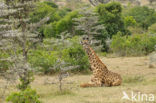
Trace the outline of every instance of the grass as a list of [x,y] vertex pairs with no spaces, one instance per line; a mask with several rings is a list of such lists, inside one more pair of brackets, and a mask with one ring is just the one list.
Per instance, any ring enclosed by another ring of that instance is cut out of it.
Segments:
[[124,76],[123,79],[123,83],[129,83],[127,84],[131,83],[136,84],[136,83],[140,83],[146,80],[145,79],[143,76]]
[[[57,76],[35,76],[35,79],[33,83],[32,82],[32,87],[37,90],[37,92],[40,96],[41,101],[44,103],[132,103],[131,101],[125,100],[121,100],[122,96],[123,96],[122,92],[125,91],[130,94],[132,90],[136,93],[138,92],[150,94],[151,93],[155,95],[155,100],[156,98],[156,68],[150,69],[148,67],[148,58],[146,57],[127,57],[109,58],[101,57],[102,61],[107,65],[108,69],[117,73],[121,74],[122,78],[123,78],[123,82],[121,86],[111,87],[103,87],[85,88],[81,88],[78,86],[82,83],[88,82],[91,78],[91,74],[85,75],[79,75],[71,74],[70,77],[66,78],[63,82],[63,90],[61,93],[59,90],[57,78]],[[45,80],[47,80],[47,78],[51,81],[55,83],[53,84],[45,84]],[[136,102],[139,103],[147,103],[145,102]],[[155,102],[150,102],[153,103]]]
[[65,89],[61,91],[57,91],[53,94],[56,96],[69,95],[74,95],[74,94],[71,90],[67,89]]

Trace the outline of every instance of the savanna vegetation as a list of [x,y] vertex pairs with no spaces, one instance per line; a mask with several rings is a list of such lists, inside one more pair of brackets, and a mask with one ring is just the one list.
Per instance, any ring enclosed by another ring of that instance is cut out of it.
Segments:
[[[0,0],[0,83],[0,102],[23,103],[61,103],[61,101],[55,100],[60,98],[62,99],[66,98],[64,103],[102,103],[108,101],[112,103],[115,101],[122,102],[118,99],[109,100],[110,96],[106,96],[106,98],[99,100],[92,100],[93,98],[99,96],[97,95],[88,95],[83,91],[88,91],[87,89],[81,89],[75,90],[81,81],[86,81],[86,77],[91,74],[88,57],[80,43],[83,36],[89,36],[92,42],[92,47],[101,58],[106,58],[110,63],[104,60],[112,70],[116,67],[115,71],[122,74],[124,84],[122,86],[111,89],[113,91],[124,90],[133,86],[133,89],[139,89],[139,86],[144,85],[143,92],[147,92],[146,88],[155,86],[154,74],[150,73],[156,73],[152,68],[151,72],[146,66],[147,64],[147,58],[151,53],[155,53],[156,47],[156,10],[152,7],[155,5],[155,1],[150,1],[149,5],[137,5],[130,3],[123,5],[122,1],[100,0],[50,0]],[[109,66],[118,60],[112,59],[113,63],[111,61],[109,57],[118,57],[121,62],[123,57],[126,60],[129,67],[122,63],[118,63],[113,66]],[[68,78],[72,80],[63,85],[64,78],[68,77],[71,73],[72,77]],[[45,77],[58,77],[54,80],[50,80],[42,79]],[[132,63],[133,60],[144,62],[143,64],[138,62],[138,64]],[[87,99],[83,98],[82,101],[75,98],[81,98],[83,94]],[[110,95],[114,94],[113,92],[109,92],[105,87],[104,89]],[[90,91],[97,92],[96,89],[90,88],[89,91],[92,94]],[[107,95],[102,92],[100,92],[100,97]],[[101,91],[103,89],[98,87],[97,91]],[[66,99],[69,95],[72,99],[70,100]],[[143,71],[135,65],[142,67]],[[136,69],[133,75],[133,67]],[[142,76],[141,72],[146,71]],[[152,62],[156,61],[156,59],[152,59]],[[71,87],[70,89],[65,87],[67,86]],[[51,84],[58,84],[55,86]],[[57,91],[55,87],[59,88]],[[126,68],[124,71],[124,65]],[[46,88],[51,90],[45,90]],[[129,59],[125,58],[131,57]],[[41,83],[39,82],[41,78]],[[48,92],[53,91],[55,92]]]

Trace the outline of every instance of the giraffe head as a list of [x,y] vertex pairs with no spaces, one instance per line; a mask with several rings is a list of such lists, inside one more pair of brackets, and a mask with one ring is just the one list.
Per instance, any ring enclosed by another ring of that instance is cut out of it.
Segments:
[[88,48],[89,44],[90,46],[90,41],[88,36],[84,36],[81,41],[81,43],[84,48]]

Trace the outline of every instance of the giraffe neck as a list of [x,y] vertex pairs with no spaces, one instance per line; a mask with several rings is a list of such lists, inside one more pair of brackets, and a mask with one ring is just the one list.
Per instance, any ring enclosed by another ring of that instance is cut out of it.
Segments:
[[[106,70],[104,71],[108,71],[107,67],[105,65],[96,54],[93,49],[89,46],[85,47],[84,48],[89,58],[89,60],[91,67],[93,70],[93,72],[96,68]],[[97,66],[98,66],[98,67],[97,68]],[[102,67],[104,68],[101,68]]]

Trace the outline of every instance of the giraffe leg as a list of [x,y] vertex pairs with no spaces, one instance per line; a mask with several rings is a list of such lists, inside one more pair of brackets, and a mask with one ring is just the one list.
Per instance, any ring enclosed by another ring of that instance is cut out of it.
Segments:
[[84,83],[79,86],[83,88],[90,87],[95,87],[95,84],[91,83]]
[[119,79],[118,79],[112,83],[112,86],[117,86],[121,85],[121,82],[123,82]]
[[102,83],[100,79],[96,78],[92,78],[90,83],[85,83],[80,85],[80,87],[84,88],[89,87],[101,87],[102,85]]

